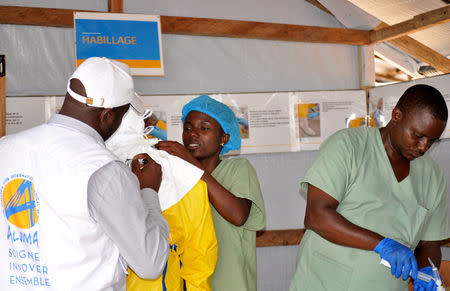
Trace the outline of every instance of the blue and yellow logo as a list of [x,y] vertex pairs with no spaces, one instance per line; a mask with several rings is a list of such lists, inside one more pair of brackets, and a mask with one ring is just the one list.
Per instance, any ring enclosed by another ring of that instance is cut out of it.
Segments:
[[22,229],[27,229],[32,227],[38,222],[38,214],[36,206],[36,200],[34,186],[31,180],[20,178],[18,179],[14,179],[10,181],[4,186],[2,194],[4,209],[7,220],[14,225]]

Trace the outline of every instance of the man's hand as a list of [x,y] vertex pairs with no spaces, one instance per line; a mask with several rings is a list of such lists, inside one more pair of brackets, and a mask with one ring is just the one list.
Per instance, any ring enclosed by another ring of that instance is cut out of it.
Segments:
[[[424,281],[418,278],[415,280],[414,281],[414,291],[433,291],[437,290],[437,285],[434,280],[430,280],[429,282]],[[431,276],[432,277],[434,277],[433,271],[431,266],[428,266],[421,269],[420,268],[420,272],[424,273]]]
[[403,280],[406,280],[409,276],[411,272],[411,278],[416,279],[417,277],[418,268],[416,259],[411,249],[401,244],[396,241],[389,238],[384,238],[374,249],[375,252],[379,254],[382,259],[386,260],[390,264],[391,268],[391,273],[398,279],[402,273]]
[[139,181],[141,189],[146,188],[151,188],[158,192],[161,183],[162,177],[162,173],[161,166],[157,163],[147,154],[139,154],[134,157],[131,164],[131,168],[132,172],[136,175]]

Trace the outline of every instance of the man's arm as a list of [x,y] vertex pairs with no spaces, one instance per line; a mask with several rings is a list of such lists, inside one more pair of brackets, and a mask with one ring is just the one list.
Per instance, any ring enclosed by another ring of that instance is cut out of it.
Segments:
[[304,223],[305,227],[314,231],[327,240],[340,245],[367,250],[373,250],[383,238],[381,235],[353,224],[336,211],[339,204],[337,200],[320,189],[308,183],[308,190],[306,211]]
[[419,269],[425,267],[430,266],[430,264],[428,260],[428,256],[430,258],[435,266],[439,268],[441,262],[442,256],[440,246],[441,241],[420,241],[415,250],[414,253],[416,257],[418,263]]
[[[169,228],[167,222],[161,214],[157,193],[149,188],[142,189],[142,196],[138,179],[123,162],[111,162],[98,170],[91,176],[88,186],[88,205],[91,217],[98,223],[117,246],[121,255],[135,272],[142,278],[151,279],[157,278],[161,273],[167,261],[169,251],[168,242]],[[146,201],[144,205],[143,195]]]
[[401,274],[404,281],[411,273],[413,279],[417,278],[417,263],[414,255],[411,249],[389,238],[384,238],[380,235],[376,233],[358,226],[350,222],[336,211],[339,204],[337,200],[313,185],[308,184],[308,192],[307,207],[305,217],[305,227],[317,232],[321,236],[329,241],[340,245],[367,250],[372,250],[380,254],[380,257],[385,260],[390,264],[392,276],[399,278]]
[[160,141],[156,146],[157,149],[166,151],[170,154],[179,157],[205,171],[201,179],[207,183],[209,199],[210,202],[223,218],[235,226],[242,226],[247,220],[249,216],[252,204],[250,200],[236,196],[220,184],[211,174],[183,145],[178,142],[172,141]]
[[[415,250],[415,255],[417,259],[420,271],[433,277],[434,275],[428,258],[430,258],[435,266],[439,268],[441,262],[441,258],[440,241],[420,241]],[[412,282],[414,282],[414,290],[436,290],[437,283],[436,285],[433,280],[427,282],[418,278]]]

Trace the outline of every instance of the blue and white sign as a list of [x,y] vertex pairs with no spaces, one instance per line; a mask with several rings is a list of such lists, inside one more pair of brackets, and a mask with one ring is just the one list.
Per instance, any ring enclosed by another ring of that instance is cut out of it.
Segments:
[[132,75],[147,76],[160,76],[164,75],[164,70],[162,54],[160,20],[159,16],[136,14],[110,13],[98,13],[76,12],[74,15],[74,31],[76,47],[76,54],[77,66],[81,64],[84,60],[90,57],[105,57],[117,60],[130,65]]

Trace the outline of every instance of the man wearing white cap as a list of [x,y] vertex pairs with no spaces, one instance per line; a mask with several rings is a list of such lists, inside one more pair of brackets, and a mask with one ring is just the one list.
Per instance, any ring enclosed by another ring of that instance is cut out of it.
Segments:
[[[124,115],[131,105],[137,112],[142,112],[143,104],[135,92],[133,81],[125,64],[104,58],[94,57],[83,62],[69,79],[64,103],[59,113],[52,116],[46,124],[0,139],[0,194],[3,210],[0,216],[0,290],[33,290],[37,288],[44,290],[125,290],[125,274],[127,266],[131,267],[140,277],[154,279],[161,274],[168,256],[168,242],[169,226],[161,214],[157,194],[150,188],[161,175],[154,174],[155,169],[142,164],[136,159],[132,161],[132,171],[106,148],[104,143],[118,128]],[[154,202],[144,208],[142,196]]]

